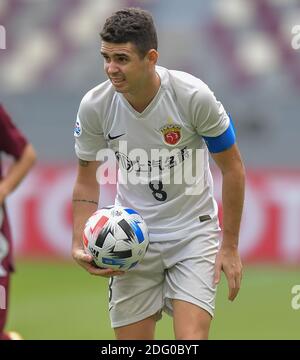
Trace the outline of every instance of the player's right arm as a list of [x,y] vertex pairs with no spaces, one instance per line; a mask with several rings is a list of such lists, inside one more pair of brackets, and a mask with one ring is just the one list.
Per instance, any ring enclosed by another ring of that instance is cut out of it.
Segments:
[[73,232],[72,255],[75,261],[92,275],[96,275],[108,277],[122,274],[123,272],[111,270],[112,269],[101,269],[95,266],[94,267],[92,256],[85,253],[82,241],[82,236],[85,224],[87,220],[98,208],[99,192],[99,185],[96,176],[96,172],[99,165],[99,161],[87,161],[79,159],[77,176],[73,191],[72,207],[73,219]]

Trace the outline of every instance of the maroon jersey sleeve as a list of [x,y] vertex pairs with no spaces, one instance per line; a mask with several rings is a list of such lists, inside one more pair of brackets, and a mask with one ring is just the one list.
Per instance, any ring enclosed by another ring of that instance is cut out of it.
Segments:
[[0,103],[0,150],[8,154],[12,155],[16,159],[20,158],[27,143],[27,141],[21,132],[16,127],[13,123],[10,117]]

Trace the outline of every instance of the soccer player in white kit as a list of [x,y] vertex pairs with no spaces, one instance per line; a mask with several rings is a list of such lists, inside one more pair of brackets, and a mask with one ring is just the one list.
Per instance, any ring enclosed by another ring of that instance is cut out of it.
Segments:
[[[76,153],[79,160],[78,173],[73,192],[73,258],[91,274],[110,277],[109,294],[109,309],[112,326],[118,339],[153,339],[156,323],[163,309],[173,316],[175,337],[179,339],[207,339],[214,310],[216,288],[222,270],[226,274],[229,290],[228,300],[234,300],[239,290],[242,276],[242,267],[238,251],[239,230],[243,205],[245,176],[243,164],[235,140],[235,134],[231,119],[205,83],[189,74],[157,66],[158,57],[156,32],[151,15],[144,10],[129,8],[118,11],[108,18],[101,33],[101,53],[104,58],[104,67],[109,79],[91,90],[84,96],[80,105],[74,132]],[[97,209],[99,196],[99,184],[96,177],[104,149],[113,151],[119,163],[116,203],[136,210],[142,215],[148,225],[150,236],[150,246],[143,261],[128,272],[93,267],[92,258],[83,251],[82,232],[86,219]],[[209,167],[209,152],[221,170],[223,178],[222,194],[223,214],[223,237],[221,245],[217,206],[213,196],[212,178]]]

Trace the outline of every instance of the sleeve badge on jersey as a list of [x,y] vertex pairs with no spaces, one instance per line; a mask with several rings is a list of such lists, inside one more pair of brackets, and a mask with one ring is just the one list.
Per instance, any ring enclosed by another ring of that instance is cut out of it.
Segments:
[[81,124],[79,119],[77,119],[75,124],[74,131],[74,135],[75,137],[79,137],[81,135],[82,131],[82,129]]

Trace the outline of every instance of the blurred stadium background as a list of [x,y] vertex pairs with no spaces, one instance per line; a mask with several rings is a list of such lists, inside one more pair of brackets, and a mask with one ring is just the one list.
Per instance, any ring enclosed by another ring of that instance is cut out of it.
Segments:
[[[114,339],[108,320],[106,280],[90,277],[70,260],[71,230],[70,201],[76,166],[76,160],[73,149],[73,127],[79,102],[86,91],[105,79],[99,49],[99,32],[105,18],[115,10],[127,6],[137,6],[150,10],[154,16],[159,34],[160,65],[193,73],[209,85],[235,120],[239,144],[247,169],[247,192],[240,247],[245,266],[244,283],[238,299],[232,304],[227,301],[226,285],[224,277],[218,293],[216,318],[213,323],[211,335],[212,339],[300,339],[300,306],[292,307],[292,287],[300,283],[300,176],[299,143],[300,49],[293,48],[293,27],[300,24],[300,0],[187,0],[148,0],[141,1],[115,0],[0,0],[0,24],[6,28],[6,50],[0,50],[0,98],[18,125],[26,134],[38,151],[39,163],[21,187],[8,200],[17,259],[17,269],[12,286],[11,307],[8,327],[19,330],[28,339]],[[171,319],[165,316],[158,326],[157,338],[172,339]],[[101,205],[112,203],[115,188],[107,186],[102,189]],[[216,196],[220,201],[220,176],[216,170]]]

